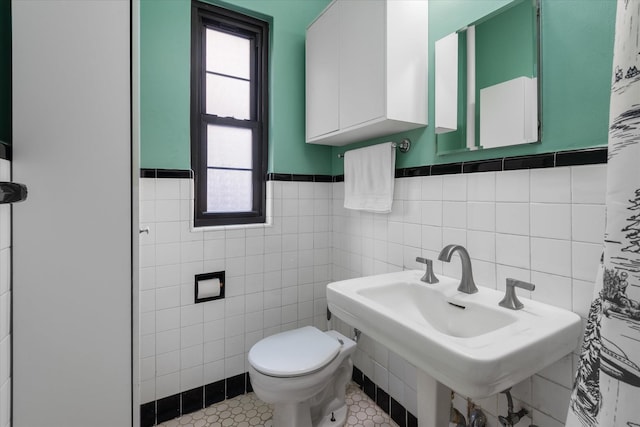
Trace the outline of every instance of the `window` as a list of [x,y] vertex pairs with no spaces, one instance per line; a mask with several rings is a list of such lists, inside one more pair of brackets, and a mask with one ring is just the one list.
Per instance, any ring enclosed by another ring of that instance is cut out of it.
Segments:
[[265,182],[267,162],[268,118],[268,24],[263,21],[211,5],[193,1],[192,6],[191,146],[191,159],[195,182],[195,226],[265,223]]

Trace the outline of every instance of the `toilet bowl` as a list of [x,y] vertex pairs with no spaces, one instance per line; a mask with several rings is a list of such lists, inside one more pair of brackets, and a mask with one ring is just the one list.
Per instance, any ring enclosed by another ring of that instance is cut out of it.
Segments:
[[276,334],[263,339],[254,345],[249,352],[249,373],[252,387],[257,397],[263,401],[274,405],[273,427],[311,427],[344,426],[347,416],[347,409],[345,401],[346,386],[351,377],[353,365],[350,357],[355,351],[356,343],[336,331],[323,332],[314,327],[308,326]]

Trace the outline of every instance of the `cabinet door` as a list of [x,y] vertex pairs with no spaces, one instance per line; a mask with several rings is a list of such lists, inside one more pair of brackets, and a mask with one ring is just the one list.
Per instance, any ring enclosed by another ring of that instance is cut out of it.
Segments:
[[373,1],[342,1],[340,28],[341,35],[340,52],[340,128],[344,129],[383,116],[385,112],[385,32],[385,0],[375,0]]
[[306,136],[307,140],[335,131],[339,130],[339,44],[339,13],[342,3],[338,2],[333,5],[308,28],[306,42]]

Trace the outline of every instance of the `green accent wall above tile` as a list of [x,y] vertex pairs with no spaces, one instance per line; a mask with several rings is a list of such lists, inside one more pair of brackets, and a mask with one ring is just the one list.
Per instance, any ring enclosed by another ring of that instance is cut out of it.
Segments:
[[[579,2],[572,0],[541,0],[541,73],[542,97],[542,143],[442,155],[436,155],[435,135],[433,126],[411,132],[333,149],[332,171],[334,175],[343,173],[343,161],[336,156],[346,150],[381,142],[385,140],[398,140],[409,136],[413,142],[411,152],[404,154],[398,153],[396,163],[397,168],[544,153],[607,145],[610,88],[616,4],[615,0],[591,0]],[[429,124],[434,123],[434,53],[433,48],[435,41],[505,5],[510,1],[431,0],[429,4]]]
[[[191,3],[187,0],[141,0],[141,79],[141,168],[154,168],[190,169],[190,33]],[[271,22],[270,73],[270,111],[269,172],[312,174],[329,174],[331,170],[331,148],[305,144],[304,87],[305,77],[304,44],[306,27],[328,4],[329,0],[270,0],[266,1],[246,0],[230,0],[226,2],[215,1],[211,3],[252,15]]]
[[[541,0],[541,68],[543,133],[541,143],[443,155],[436,155],[434,123],[434,57],[433,46],[435,41],[456,30],[507,4],[509,0],[430,0],[429,5],[429,127],[336,148],[305,144],[304,40],[306,27],[329,4],[329,0],[230,0],[223,2],[210,0],[213,3],[258,16],[271,22],[271,51],[269,172],[305,174],[342,174],[344,161],[336,156],[346,150],[375,143],[409,137],[413,143],[411,152],[397,155],[397,168],[550,152],[606,145],[616,1],[612,0],[592,0],[580,2],[578,7],[576,0]],[[141,168],[190,169],[189,129],[190,49],[190,2],[186,0],[141,0],[140,36],[141,40]]]

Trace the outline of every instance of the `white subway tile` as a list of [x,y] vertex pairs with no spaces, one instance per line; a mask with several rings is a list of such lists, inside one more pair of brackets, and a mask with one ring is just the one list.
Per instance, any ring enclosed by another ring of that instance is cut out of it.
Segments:
[[484,261],[495,262],[496,252],[496,248],[495,233],[479,231],[467,231],[467,250],[472,258]]
[[171,286],[168,287],[156,289],[156,310],[162,310],[166,309],[180,306],[180,286]]
[[529,237],[506,234],[496,234],[496,262],[499,264],[516,267],[525,268],[530,268],[530,256]]
[[[0,340],[5,338],[5,337],[9,336],[10,332],[11,306],[10,304],[11,292],[6,292],[0,295]],[[5,358],[6,354],[1,354],[0,360]],[[3,382],[0,378],[0,385]]]
[[162,288],[166,287],[177,286],[181,284],[181,264],[172,264],[170,265],[163,265],[155,267],[155,288]]
[[530,231],[530,207],[528,203],[496,203],[496,230],[498,233],[522,235],[523,236],[528,236]]
[[567,204],[545,203],[531,203],[530,224],[530,236],[570,240],[571,238],[571,205]]
[[496,205],[492,202],[467,202],[467,227],[469,230],[490,231],[495,231],[496,215]]
[[148,312],[142,313],[141,311],[140,318],[140,335],[154,334],[156,331],[155,324],[156,326],[155,314],[154,310],[153,312]]
[[408,178],[402,178],[406,183],[406,189],[405,200],[420,200],[422,193],[422,181],[421,177],[410,177]]
[[11,375],[11,336],[6,336],[0,340],[0,384],[3,384],[8,381]]
[[496,175],[496,201],[501,202],[528,202],[530,193],[530,181],[529,170],[518,170],[514,171],[507,171],[501,172]]
[[573,280],[572,295],[572,310],[583,318],[587,318],[594,295],[595,277],[593,281],[586,281],[575,279]]
[[161,354],[155,357],[156,361],[156,376],[161,376],[170,374],[175,372],[179,372],[180,368],[180,351],[172,351],[170,352]]
[[156,355],[158,355],[173,351],[180,350],[180,329],[174,329],[170,330],[156,333]]
[[203,323],[203,309],[202,304],[193,305],[181,307],[180,312],[180,326],[182,327],[194,325],[199,323]]
[[182,349],[201,344],[204,342],[203,336],[203,324],[196,324],[191,326],[183,327],[180,330],[181,343],[180,346]]
[[275,327],[281,325],[281,310],[280,306],[273,308],[267,309],[265,303],[264,318],[264,329]]
[[442,227],[430,226],[426,225],[422,227],[422,248],[425,249],[435,251],[439,251],[443,248],[442,237]]
[[155,211],[155,222],[180,221],[181,217],[180,212],[180,200],[156,200],[155,203],[156,210]]
[[[567,277],[549,274],[536,271],[531,271],[531,280],[535,287],[534,291],[530,293],[532,299],[538,301],[569,310],[572,310],[572,287],[571,278]],[[516,291],[520,294],[520,288]]]
[[10,259],[11,249],[5,248],[0,250],[0,295],[6,292],[10,289],[11,279],[11,266]]
[[417,248],[421,248],[421,226],[417,224],[404,223],[403,232],[403,243],[405,246],[409,246]]
[[292,182],[286,181],[281,183],[282,195],[282,199],[297,199],[299,196],[298,187],[299,189],[299,182]]
[[595,279],[603,249],[602,244],[598,244],[577,242],[572,242],[572,268],[573,278],[586,281],[594,281]]
[[244,354],[244,335],[237,335],[231,337],[225,338],[225,358],[227,358],[241,354]]
[[467,175],[459,174],[454,174],[450,175],[443,175],[443,189],[442,200],[449,201],[467,201]]
[[607,168],[605,163],[600,165],[594,165],[576,166],[571,168],[572,178],[572,199],[573,203],[601,204],[605,204],[606,192]]
[[544,378],[560,385],[568,389],[572,389],[574,376],[572,358],[572,354],[569,354],[558,361],[540,371],[538,375]]
[[374,361],[374,375],[373,380],[376,385],[384,391],[388,392],[389,388],[389,379],[388,370],[379,364]]
[[467,200],[472,201],[482,201],[486,202],[495,201],[496,193],[496,172],[484,172],[482,173],[474,173],[467,176],[467,193],[468,195]]
[[466,202],[449,201],[445,201],[443,204],[443,214],[442,223],[443,227],[456,228],[466,228],[467,224],[466,211]]
[[152,267],[156,265],[156,245],[148,245],[146,246],[139,246],[139,257],[140,267],[144,268],[145,267]]
[[225,347],[225,343],[224,339],[220,339],[213,341],[205,341],[203,345],[203,363],[205,364],[218,361],[224,361]]
[[422,201],[417,200],[404,201],[404,210],[403,221],[406,223],[421,224],[421,213]]
[[180,308],[172,308],[170,309],[159,309],[156,313],[156,331],[161,332],[181,328],[180,315]]
[[139,180],[140,192],[139,190],[140,199],[143,201],[151,201],[156,199],[156,180],[153,178],[142,178]]
[[531,237],[531,269],[536,271],[571,277],[572,268],[571,263],[572,253],[571,242],[567,240],[562,240]]
[[225,379],[225,363],[224,359],[204,364],[204,368],[203,376],[205,384],[209,384],[215,382]]
[[203,369],[203,365],[199,365],[194,367],[182,370],[180,372],[181,391],[186,391],[191,390],[202,385],[204,380]]
[[140,372],[140,377],[141,381],[147,381],[155,378],[156,372],[156,362],[155,357],[147,357],[141,359]]
[[441,201],[443,197],[443,176],[426,176],[428,177],[422,177],[421,193],[422,191],[421,200],[430,200]]
[[466,247],[467,243],[467,234],[466,230],[462,229],[446,228],[442,227],[442,236],[443,246],[445,245],[454,244],[461,245]]
[[204,252],[203,255],[204,259],[209,260],[220,259],[224,259],[226,255],[226,247],[224,239],[217,239],[213,240],[205,240],[203,248]]
[[571,170],[567,167],[532,169],[530,172],[530,183],[531,187],[530,202],[536,202],[561,203],[569,203],[571,200]]
[[181,248],[180,243],[168,243],[166,244],[156,244],[155,249],[155,265],[159,266],[160,265],[179,264],[181,259],[180,254]]
[[155,179],[155,196],[156,200],[176,200],[180,199],[180,179],[175,179],[164,178],[162,179]]
[[204,342],[210,342],[223,340],[225,336],[225,319],[220,319],[218,320],[208,321],[203,324],[203,334]]
[[496,276],[496,266],[495,262],[491,262],[483,261],[476,259],[472,259],[473,271],[473,276],[475,281],[477,285],[487,287],[493,289],[497,289]]
[[240,335],[244,333],[245,329],[245,318],[244,313],[243,315],[228,317],[225,320],[225,337],[230,337]]
[[[535,425],[547,427],[565,427],[565,422],[563,421],[559,421],[542,412],[538,410],[532,410],[532,419]],[[564,420],[565,417],[561,418]]]
[[180,392],[180,372],[175,372],[168,375],[160,376],[156,376],[156,398],[157,400],[176,394]]
[[602,243],[604,238],[605,228],[605,216],[606,210],[605,205],[574,204],[572,207],[572,240],[593,243]]
[[536,375],[532,379],[532,405],[537,409],[548,414],[555,419],[565,419],[569,405],[571,390],[541,377]]
[[156,355],[156,334],[150,334],[148,335],[141,335],[141,346],[140,357],[150,357]]

